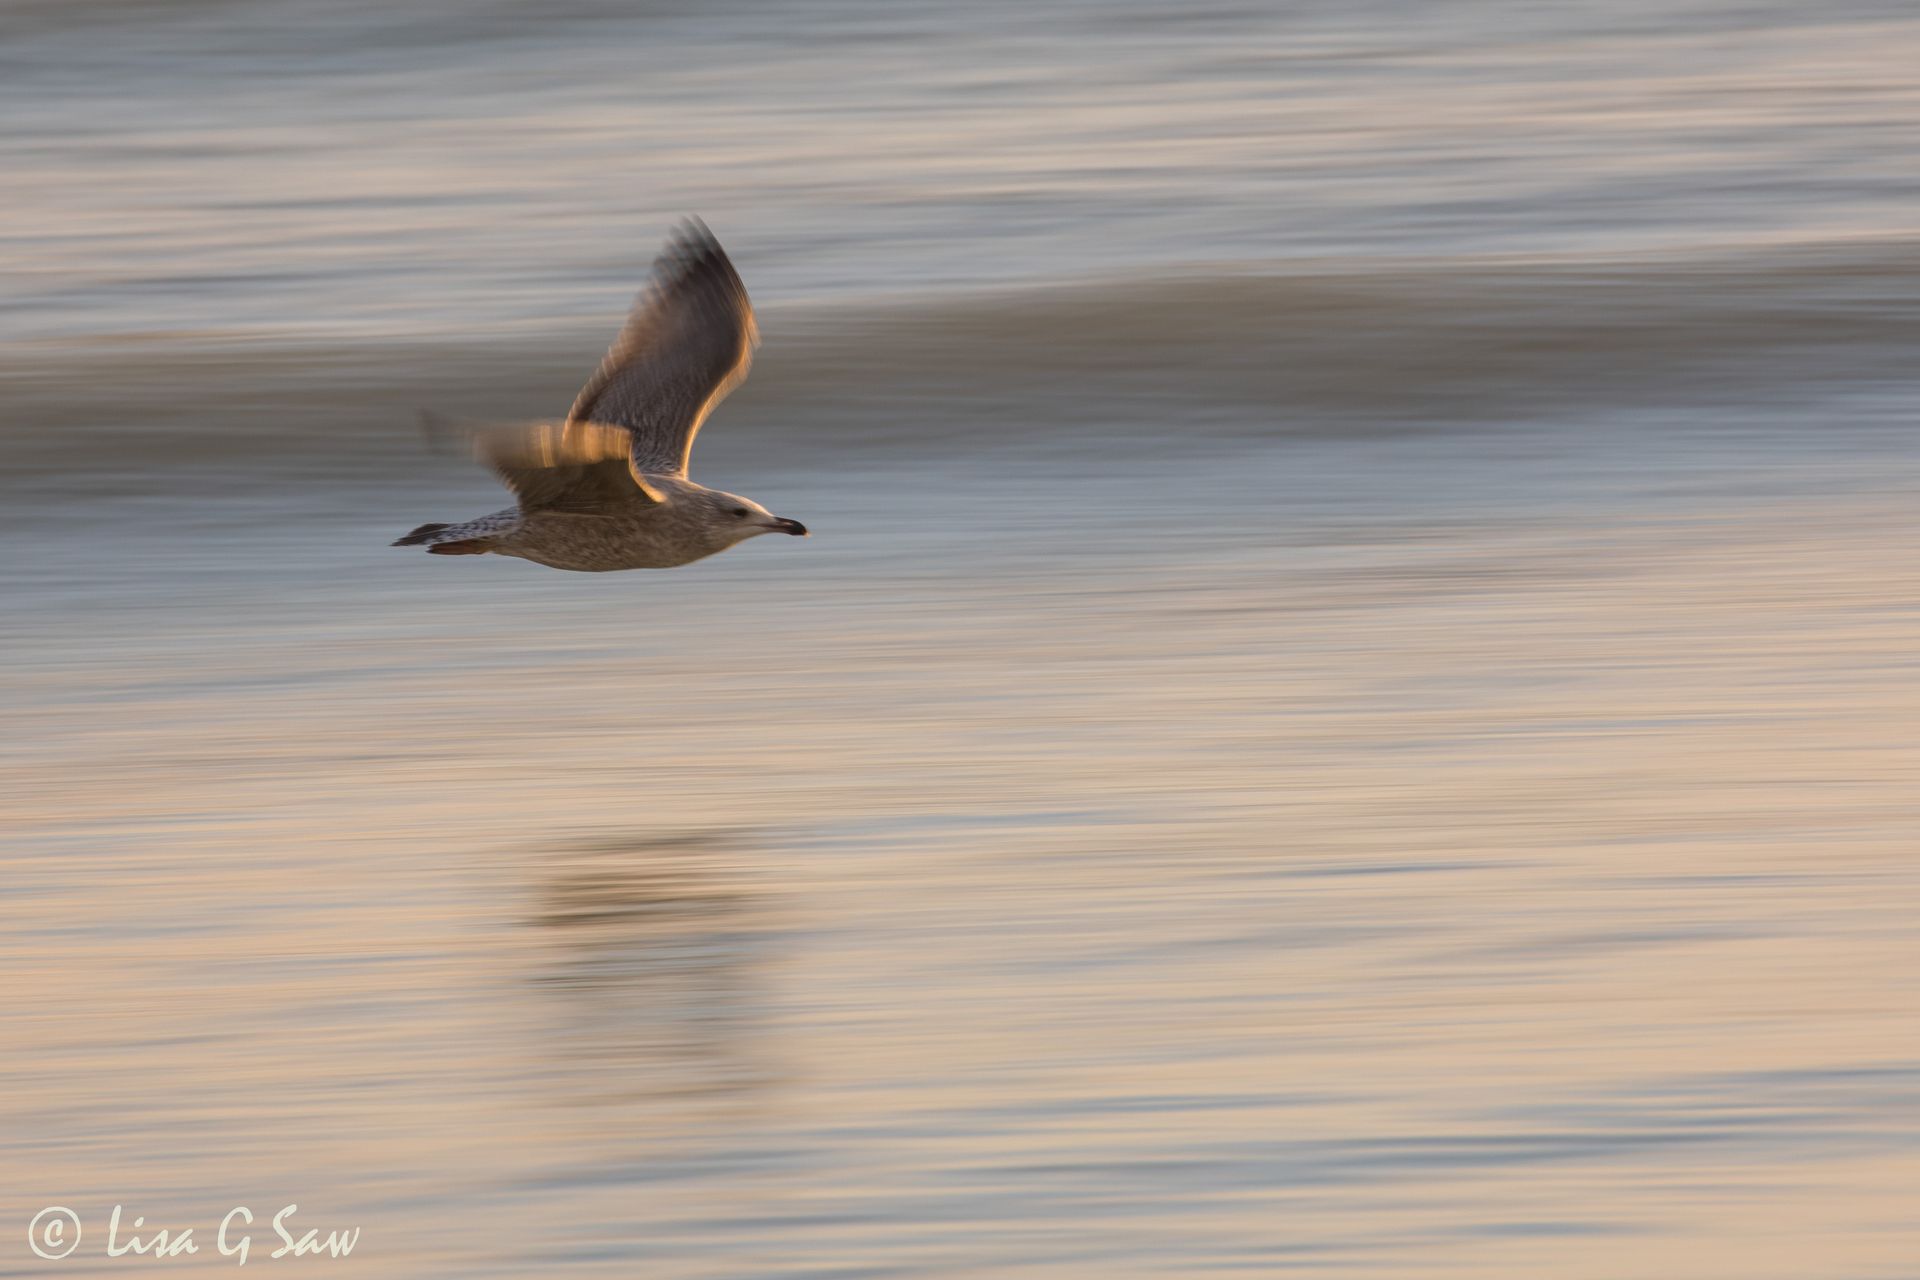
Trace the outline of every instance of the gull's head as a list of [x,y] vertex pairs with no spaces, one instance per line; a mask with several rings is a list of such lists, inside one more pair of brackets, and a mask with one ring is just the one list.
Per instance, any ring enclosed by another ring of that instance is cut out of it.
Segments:
[[777,516],[753,500],[717,490],[708,490],[705,495],[705,516],[709,529],[731,544],[766,533],[779,533],[806,537],[809,531],[798,521]]

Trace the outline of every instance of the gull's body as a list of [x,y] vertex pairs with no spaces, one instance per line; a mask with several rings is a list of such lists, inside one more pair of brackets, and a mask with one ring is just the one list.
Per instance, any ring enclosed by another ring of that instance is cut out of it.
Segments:
[[394,545],[421,545],[438,555],[501,554],[561,569],[590,572],[678,566],[712,555],[759,533],[778,532],[805,536],[804,525],[774,516],[754,501],[695,483],[686,475],[693,439],[713,407],[746,376],[758,336],[751,305],[735,270],[709,231],[696,221],[676,235],[656,264],[654,281],[563,424],[483,433],[478,449],[519,500],[515,507],[463,523],[421,525]]

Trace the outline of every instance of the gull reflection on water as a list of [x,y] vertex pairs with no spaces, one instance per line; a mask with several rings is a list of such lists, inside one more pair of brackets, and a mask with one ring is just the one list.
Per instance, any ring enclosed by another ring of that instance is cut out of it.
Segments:
[[769,966],[779,939],[768,897],[752,887],[729,832],[671,836],[609,836],[538,855],[526,926],[539,932],[531,981],[538,993],[543,1085],[559,1103],[600,1107],[736,1097],[753,1092],[771,1079],[762,1029]]

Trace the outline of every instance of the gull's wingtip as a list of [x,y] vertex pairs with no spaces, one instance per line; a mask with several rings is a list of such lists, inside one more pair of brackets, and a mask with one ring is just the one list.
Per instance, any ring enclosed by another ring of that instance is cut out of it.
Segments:
[[698,214],[688,214],[672,225],[666,242],[656,262],[656,267],[671,267],[678,264],[690,264],[712,254],[725,255],[716,237],[706,222]]

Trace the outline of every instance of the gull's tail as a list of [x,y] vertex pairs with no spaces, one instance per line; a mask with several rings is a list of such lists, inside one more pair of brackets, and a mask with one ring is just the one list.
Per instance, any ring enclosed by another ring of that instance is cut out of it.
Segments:
[[495,549],[497,538],[512,532],[519,523],[518,512],[507,511],[458,524],[435,522],[421,525],[395,541],[394,546],[425,546],[431,555],[461,555],[484,554]]
[[392,546],[409,546],[429,543],[435,535],[451,527],[446,523],[428,523],[420,526],[393,542]]

